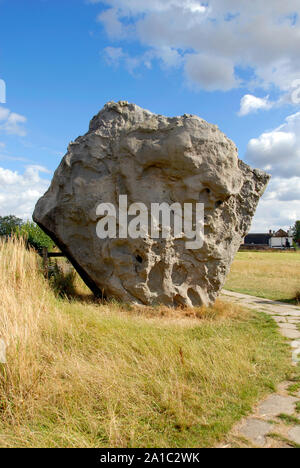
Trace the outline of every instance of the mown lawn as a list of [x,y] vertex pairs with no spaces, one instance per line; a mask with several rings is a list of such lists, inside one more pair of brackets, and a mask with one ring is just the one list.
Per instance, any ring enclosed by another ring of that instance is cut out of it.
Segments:
[[262,396],[272,391],[290,370],[290,353],[285,341],[279,334],[275,323],[263,314],[250,312],[233,305],[218,303],[213,308],[186,309],[140,308],[111,303],[106,304],[57,298],[41,273],[36,255],[25,250],[22,244],[12,241],[0,244],[0,279],[1,283],[0,318],[0,336],[7,344],[7,363],[0,368],[0,447],[211,447],[223,438],[235,422],[245,415]]
[[280,301],[295,302],[295,297],[300,291],[300,253],[276,252],[239,252],[236,257],[225,285],[225,289]]

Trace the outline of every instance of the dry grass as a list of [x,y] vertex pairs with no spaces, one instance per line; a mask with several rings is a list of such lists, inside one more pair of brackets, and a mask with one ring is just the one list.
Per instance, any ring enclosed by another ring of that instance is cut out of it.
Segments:
[[232,266],[231,271],[226,283],[225,288],[231,290],[256,296],[275,300],[288,301],[296,301],[297,295],[299,299],[300,275],[300,252],[293,253],[275,252],[239,252],[236,257]]
[[197,310],[157,308],[136,308],[114,303],[98,304],[88,300],[69,300],[56,297],[39,270],[38,260],[34,252],[27,252],[21,242],[0,243],[0,334],[7,344],[7,364],[0,368],[0,447],[105,447],[109,446],[132,447],[187,447],[212,446],[227,432],[235,421],[248,412],[257,399],[274,388],[275,384],[283,379],[289,368],[288,349],[272,321],[263,315],[249,313],[229,304],[218,303],[214,308]]

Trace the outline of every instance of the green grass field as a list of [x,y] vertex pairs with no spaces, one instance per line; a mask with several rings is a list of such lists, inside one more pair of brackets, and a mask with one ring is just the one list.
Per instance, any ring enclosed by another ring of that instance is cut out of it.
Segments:
[[300,290],[300,253],[278,252],[239,252],[236,257],[225,285],[225,289],[270,299],[296,303],[295,299]]
[[260,398],[273,391],[277,383],[283,380],[290,371],[289,349],[273,321],[263,314],[246,311],[235,305],[218,303],[213,308],[179,309],[131,307],[115,303],[97,303],[90,300],[58,298],[40,272],[39,258],[32,252],[28,252],[20,242],[0,243],[0,272],[1,290],[0,313],[0,336],[7,344],[7,364],[0,366],[0,447],[212,447],[225,436],[234,423],[247,413]]

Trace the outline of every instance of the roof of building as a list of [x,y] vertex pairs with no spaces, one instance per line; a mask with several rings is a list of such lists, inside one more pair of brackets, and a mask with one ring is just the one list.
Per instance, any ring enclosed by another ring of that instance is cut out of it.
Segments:
[[256,233],[254,234],[248,234],[245,238],[245,244],[265,245],[267,245],[269,244],[269,240],[272,236],[272,235],[264,233]]
[[289,237],[289,234],[285,231],[281,229],[279,229],[274,235],[273,233],[273,237]]

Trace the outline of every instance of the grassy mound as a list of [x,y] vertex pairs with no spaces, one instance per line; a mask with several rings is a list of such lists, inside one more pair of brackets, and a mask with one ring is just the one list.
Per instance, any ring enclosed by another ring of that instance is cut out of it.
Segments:
[[22,242],[10,241],[0,244],[0,275],[1,287],[0,310],[0,336],[7,344],[7,364],[0,367],[0,446],[5,447],[200,447],[213,446],[230,428],[263,395],[273,390],[276,383],[282,380],[289,369],[289,352],[284,340],[277,332],[276,325],[264,315],[250,313],[229,304],[217,303],[214,308],[204,309],[135,308],[113,303],[105,304],[58,298],[40,272],[39,260],[33,252],[26,251]]

